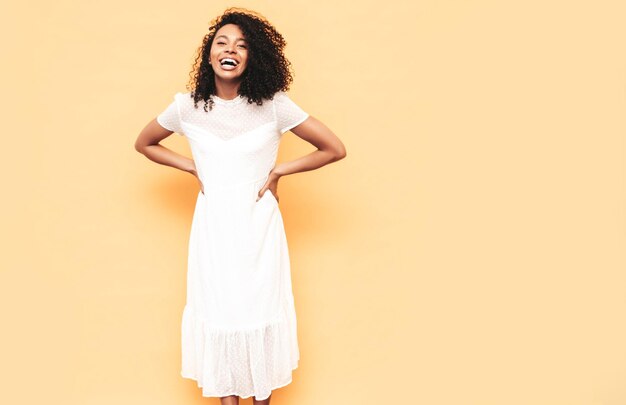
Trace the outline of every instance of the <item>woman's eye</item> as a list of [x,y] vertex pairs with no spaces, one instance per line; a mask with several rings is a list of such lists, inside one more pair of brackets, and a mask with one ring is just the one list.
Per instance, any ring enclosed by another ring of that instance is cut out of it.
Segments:
[[218,44],[226,44],[223,42],[218,42]]

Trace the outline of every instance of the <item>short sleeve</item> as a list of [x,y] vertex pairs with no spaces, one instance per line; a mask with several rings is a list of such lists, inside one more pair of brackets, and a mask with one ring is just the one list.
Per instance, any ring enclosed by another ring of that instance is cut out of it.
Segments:
[[273,99],[276,119],[277,127],[281,134],[286,132],[306,120],[310,115],[306,112],[293,101],[289,97],[284,91],[280,91],[275,94]]
[[166,109],[159,114],[156,119],[159,124],[164,128],[173,132],[183,135],[183,133],[180,122],[180,110],[178,104],[178,93],[174,96],[174,100],[168,105]]

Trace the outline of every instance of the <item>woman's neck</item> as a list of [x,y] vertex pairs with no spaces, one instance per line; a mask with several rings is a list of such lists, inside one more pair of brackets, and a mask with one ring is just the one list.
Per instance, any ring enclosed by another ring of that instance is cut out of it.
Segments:
[[216,95],[220,98],[226,100],[230,100],[238,97],[238,93],[240,85],[240,82],[234,83],[224,82],[216,80]]

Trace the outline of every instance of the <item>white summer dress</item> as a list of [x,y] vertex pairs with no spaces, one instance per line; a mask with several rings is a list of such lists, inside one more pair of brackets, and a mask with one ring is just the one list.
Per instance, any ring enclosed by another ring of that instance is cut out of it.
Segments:
[[182,315],[182,377],[195,380],[204,397],[219,397],[231,395],[262,400],[269,397],[273,389],[285,386],[292,381],[292,370],[298,367],[299,354],[295,308],[291,280],[288,247],[281,213],[274,195],[268,189],[257,202],[257,195],[275,164],[280,140],[284,133],[304,121],[309,115],[291,100],[285,92],[280,91],[260,106],[240,96],[231,100],[214,97],[213,109],[205,112],[203,99],[195,109],[189,93],[176,93],[173,101],[156,119],[162,127],[184,136],[188,140],[199,177],[204,187],[204,194],[199,190],[190,231],[187,270],[187,299]]

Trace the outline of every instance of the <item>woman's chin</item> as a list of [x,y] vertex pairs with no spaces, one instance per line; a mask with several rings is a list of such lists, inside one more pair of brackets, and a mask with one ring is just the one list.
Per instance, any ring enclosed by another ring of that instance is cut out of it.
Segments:
[[216,71],[215,77],[221,80],[226,81],[232,82],[233,81],[239,81],[242,79],[241,74],[229,74],[217,73]]
[[243,74],[244,73],[237,70],[228,71],[226,70],[221,69],[219,70],[214,70],[215,74],[215,76],[219,77],[224,80],[234,80],[241,79]]

